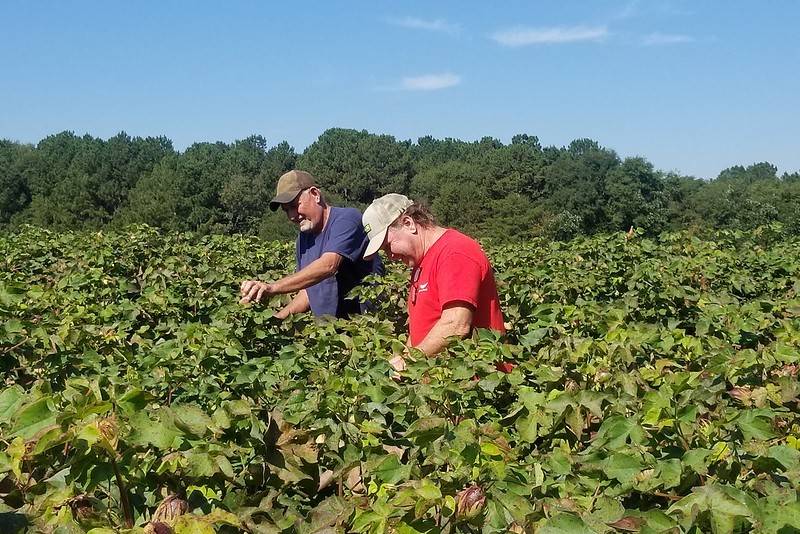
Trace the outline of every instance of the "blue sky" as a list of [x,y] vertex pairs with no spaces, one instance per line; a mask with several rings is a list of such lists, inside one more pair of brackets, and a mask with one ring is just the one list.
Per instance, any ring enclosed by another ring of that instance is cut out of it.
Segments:
[[166,135],[181,151],[194,141],[230,141],[261,133],[272,145],[285,140],[301,151],[329,127],[357,128],[414,140],[425,135],[473,140],[489,135],[507,143],[516,132],[537,135],[544,145],[565,145],[575,138],[590,137],[624,156],[643,155],[658,168],[709,178],[728,166],[769,160],[782,171],[800,171],[800,1],[687,1],[491,2],[395,2],[139,1],[133,2],[0,0],[0,137],[31,143],[64,129],[106,138],[123,130],[134,136]]

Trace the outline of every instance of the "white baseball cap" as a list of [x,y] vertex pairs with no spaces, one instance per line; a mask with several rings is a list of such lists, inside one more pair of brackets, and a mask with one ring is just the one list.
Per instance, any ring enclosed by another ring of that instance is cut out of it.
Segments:
[[364,212],[362,218],[363,226],[369,240],[369,242],[364,253],[365,258],[369,257],[377,253],[385,241],[389,226],[414,203],[409,198],[403,195],[394,193],[391,193],[374,200]]

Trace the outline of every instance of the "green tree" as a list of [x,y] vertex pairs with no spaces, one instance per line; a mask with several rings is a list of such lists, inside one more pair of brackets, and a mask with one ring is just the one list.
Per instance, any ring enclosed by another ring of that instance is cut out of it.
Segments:
[[478,222],[478,235],[489,238],[498,242],[509,242],[520,241],[530,238],[533,234],[535,219],[534,204],[525,196],[516,193],[512,193],[501,199],[489,201],[489,216]]
[[174,231],[187,231],[192,229],[187,220],[188,207],[181,197],[183,187],[182,183],[186,178],[180,168],[180,158],[177,154],[165,158],[155,166],[151,172],[141,178],[130,192],[126,206],[118,213],[114,223],[118,226],[141,223]]
[[412,161],[413,169],[413,173],[417,174],[451,161],[458,161],[467,162],[470,144],[460,140],[448,138],[442,140],[436,139],[431,136],[425,136],[418,139],[417,143],[410,146],[409,150]]
[[118,210],[126,203],[129,192],[142,175],[149,172],[165,156],[174,153],[171,142],[164,137],[152,138],[132,138],[123,132],[106,141],[86,135],[79,138],[69,131],[43,139],[36,148],[36,156],[27,169],[31,198],[30,207],[21,219],[36,224],[58,228],[99,228],[110,222]]
[[294,167],[297,157],[294,149],[285,142],[267,150],[266,139],[260,136],[252,136],[244,140],[235,142],[226,155],[227,165],[221,172],[226,177],[219,195],[220,205],[224,212],[227,226],[226,231],[237,233],[257,233],[268,208],[268,204],[274,193],[274,188],[279,176]]
[[542,171],[543,178],[542,201],[543,213],[562,214],[572,223],[578,218],[583,233],[592,233],[607,228],[606,210],[604,208],[606,176],[619,165],[619,157],[612,151],[601,148],[594,141],[583,139],[575,141],[566,149],[557,152],[545,151],[543,157],[552,159],[552,163],[547,164]]
[[735,181],[749,184],[757,181],[766,180],[777,181],[777,167],[767,162],[762,162],[746,166],[735,166],[725,169],[718,175],[717,180],[722,181]]
[[371,134],[364,130],[360,131],[336,128],[325,131],[298,159],[298,167],[311,173],[318,179],[321,186],[325,191],[335,194],[349,204],[367,205],[375,198],[389,192],[407,193],[411,168],[407,142],[397,142],[392,136]]
[[93,198],[96,204],[105,211],[104,222],[108,221],[113,215],[127,200],[128,193],[142,176],[152,170],[156,164],[165,157],[174,153],[171,141],[165,137],[131,138],[124,131],[106,141],[97,144],[98,151],[96,168],[91,173],[87,172],[90,177],[91,186],[94,190]]
[[482,179],[480,170],[474,166],[461,161],[448,161],[420,172],[412,178],[409,192],[411,197],[416,200],[420,200],[430,204],[440,195],[440,191],[445,185],[452,184],[477,183]]
[[220,194],[220,201],[226,215],[227,223],[227,231],[233,233],[254,233],[268,207],[271,196],[265,180],[260,176],[235,175],[225,183]]
[[654,170],[652,165],[643,158],[627,158],[617,167],[611,170],[607,175],[605,181],[606,200],[604,209],[610,230],[626,230],[631,226],[642,227],[646,230],[654,233],[664,228],[658,221],[663,221],[663,217],[667,204],[661,193],[663,186]]
[[713,228],[725,228],[748,229],[767,224],[787,216],[791,218],[793,209],[792,200],[793,195],[789,195],[787,201],[782,200],[782,195],[785,185],[777,176],[777,167],[768,163],[758,163],[746,167],[736,166],[723,170],[716,179],[710,182],[687,199],[687,210],[693,213],[696,219]]
[[297,164],[298,156],[294,149],[285,140],[274,147],[271,148],[267,151],[260,171],[261,175],[265,177],[268,188],[273,192],[277,182],[278,178],[286,172],[295,168]]
[[437,219],[442,225],[456,228],[470,234],[475,234],[480,230],[479,226],[490,213],[488,203],[489,199],[481,189],[473,182],[455,183],[450,182],[442,186],[437,197],[432,203],[431,208]]
[[27,207],[31,200],[31,196],[25,171],[25,165],[33,153],[33,147],[0,139],[0,224],[7,224],[13,216]]

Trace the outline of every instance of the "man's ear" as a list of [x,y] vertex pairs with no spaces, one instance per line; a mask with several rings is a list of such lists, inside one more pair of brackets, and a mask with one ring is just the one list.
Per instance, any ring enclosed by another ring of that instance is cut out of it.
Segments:
[[320,204],[322,203],[322,198],[321,191],[315,186],[311,186],[308,191],[309,195],[313,195],[315,203]]
[[418,230],[415,222],[412,217],[407,215],[403,215],[402,225],[412,234],[416,234]]

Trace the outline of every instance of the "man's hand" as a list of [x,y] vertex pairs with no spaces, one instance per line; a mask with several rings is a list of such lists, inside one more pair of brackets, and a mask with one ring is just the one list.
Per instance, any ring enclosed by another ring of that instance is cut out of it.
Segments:
[[267,283],[254,280],[248,280],[243,282],[242,282],[240,290],[240,304],[244,304],[252,302],[260,302],[265,296],[267,297],[273,295],[272,285]]
[[[407,366],[404,355],[397,354],[389,360],[389,364],[392,366],[395,371],[400,372],[406,370]],[[406,352],[405,356],[408,356],[408,353]]]
[[390,373],[389,377],[396,381],[401,381],[401,375],[399,374],[407,369],[407,360],[414,361],[410,354],[411,350],[407,345],[404,349],[402,354],[396,354],[387,361],[393,369]]

